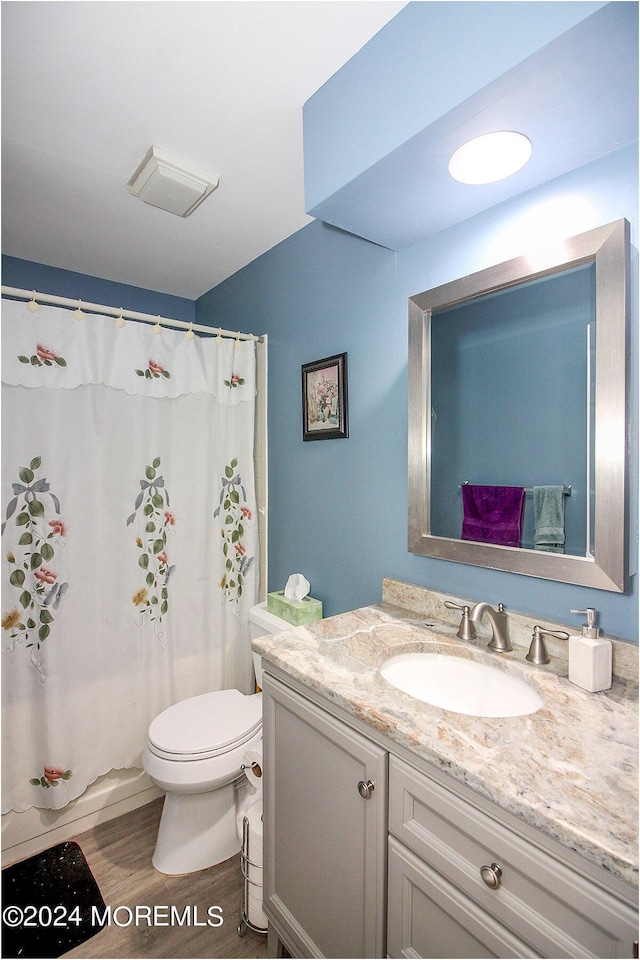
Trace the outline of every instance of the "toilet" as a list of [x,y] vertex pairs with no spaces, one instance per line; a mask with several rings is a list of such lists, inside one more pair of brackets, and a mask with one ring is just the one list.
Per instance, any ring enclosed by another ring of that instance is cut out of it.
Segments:
[[[241,768],[246,751],[262,750],[262,693],[245,695],[233,689],[212,692],[184,700],[166,709],[151,723],[142,759],[144,769],[152,781],[166,792],[152,864],[160,873],[171,875],[187,874],[213,866],[231,857],[240,850],[236,820],[237,810],[250,786]],[[264,601],[250,609],[249,615],[251,639],[288,628],[287,622],[269,612]],[[256,684],[261,685],[261,657],[253,653]]]

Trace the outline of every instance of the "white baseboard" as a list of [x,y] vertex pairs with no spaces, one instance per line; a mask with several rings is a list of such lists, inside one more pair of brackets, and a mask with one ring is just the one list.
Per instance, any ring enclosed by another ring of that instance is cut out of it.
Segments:
[[34,807],[22,813],[11,811],[2,816],[2,865],[6,866],[17,861],[33,855],[58,843],[64,842],[81,833],[163,796],[163,791],[154,785],[142,770],[134,768],[112,771],[96,781],[79,797],[60,810],[51,810]]

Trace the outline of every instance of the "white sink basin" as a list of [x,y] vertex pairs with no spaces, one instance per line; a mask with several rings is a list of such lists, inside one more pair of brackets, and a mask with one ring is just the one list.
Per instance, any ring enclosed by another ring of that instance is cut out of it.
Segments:
[[432,653],[409,653],[392,657],[382,664],[379,671],[387,681],[400,690],[432,705],[463,714],[484,717],[514,717],[536,712],[544,703],[538,694],[529,684],[498,669],[466,658]]

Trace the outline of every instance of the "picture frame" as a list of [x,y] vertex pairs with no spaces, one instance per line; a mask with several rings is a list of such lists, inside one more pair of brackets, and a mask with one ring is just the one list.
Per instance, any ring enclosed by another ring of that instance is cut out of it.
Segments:
[[302,365],[302,395],[303,441],[345,438],[349,436],[348,421],[347,352]]

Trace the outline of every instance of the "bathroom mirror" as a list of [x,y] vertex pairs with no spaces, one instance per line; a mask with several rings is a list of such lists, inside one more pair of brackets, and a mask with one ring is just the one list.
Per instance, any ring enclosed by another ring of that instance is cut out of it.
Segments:
[[[522,256],[409,298],[409,550],[417,554],[619,592],[625,591],[626,424],[626,336],[629,295],[629,225],[624,219],[565,240],[557,251],[548,250],[544,265]],[[462,488],[465,483],[525,488],[521,546],[462,539]],[[532,533],[532,489],[544,485],[563,486],[566,538],[562,553],[535,548]]]

